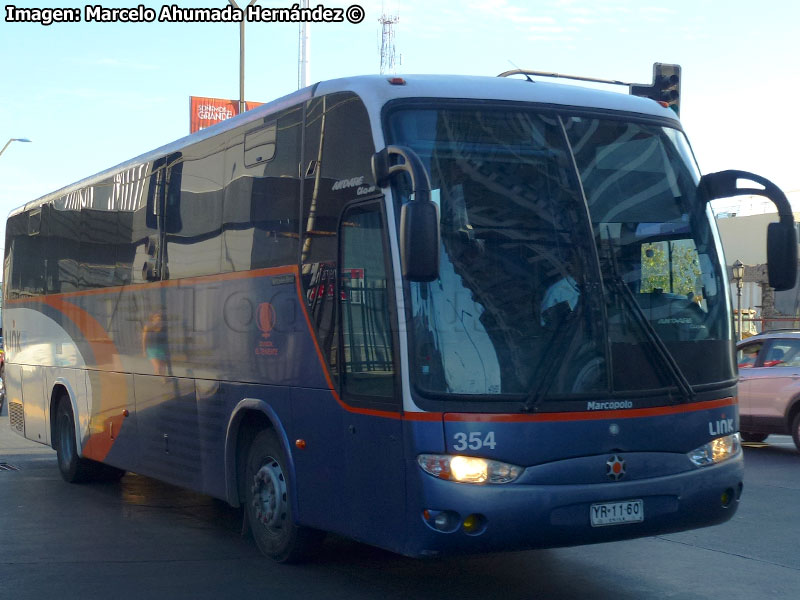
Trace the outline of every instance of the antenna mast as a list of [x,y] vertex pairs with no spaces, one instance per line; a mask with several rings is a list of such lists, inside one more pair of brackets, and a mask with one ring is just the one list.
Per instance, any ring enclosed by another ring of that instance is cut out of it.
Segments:
[[[310,37],[307,22],[303,21],[299,27],[299,48],[298,71],[298,89],[306,88],[309,84],[310,74]],[[302,8],[309,8],[309,0],[302,0]]]

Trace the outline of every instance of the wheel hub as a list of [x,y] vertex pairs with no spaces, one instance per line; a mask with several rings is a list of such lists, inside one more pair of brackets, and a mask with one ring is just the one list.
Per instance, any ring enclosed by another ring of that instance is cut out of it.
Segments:
[[252,504],[256,517],[266,529],[280,530],[287,513],[286,482],[280,466],[275,460],[268,460],[253,477],[252,498]]

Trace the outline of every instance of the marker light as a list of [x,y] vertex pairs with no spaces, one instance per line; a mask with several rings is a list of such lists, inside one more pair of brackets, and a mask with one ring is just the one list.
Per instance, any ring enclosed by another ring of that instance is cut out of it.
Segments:
[[455,511],[441,511],[430,509],[423,510],[423,518],[426,524],[435,530],[446,533],[451,533],[457,530],[461,522],[460,517]]
[[741,441],[739,432],[734,434],[718,438],[692,451],[687,454],[690,460],[697,466],[706,466],[719,463],[733,457],[741,451]]
[[431,454],[423,454],[418,456],[418,463],[425,472],[437,478],[463,483],[484,484],[502,484],[511,482],[517,479],[523,471],[522,467],[517,466],[497,461],[474,457]]

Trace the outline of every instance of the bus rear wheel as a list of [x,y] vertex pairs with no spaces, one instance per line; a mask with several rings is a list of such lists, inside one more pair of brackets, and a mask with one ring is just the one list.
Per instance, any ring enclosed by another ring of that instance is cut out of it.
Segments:
[[292,490],[287,474],[287,462],[277,437],[271,430],[265,430],[258,433],[253,440],[248,451],[244,473],[245,481],[245,508],[249,526],[257,545],[263,554],[281,563],[299,562],[310,557],[320,545],[324,533],[296,525],[293,520],[291,496]]

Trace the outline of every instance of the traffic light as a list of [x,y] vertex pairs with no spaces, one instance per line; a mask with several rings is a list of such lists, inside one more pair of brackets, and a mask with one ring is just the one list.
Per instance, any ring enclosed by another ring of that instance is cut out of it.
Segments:
[[681,69],[680,65],[676,65],[659,63],[654,63],[653,68],[653,85],[644,85],[634,84],[630,85],[630,93],[634,95],[651,98],[674,110],[677,115],[679,115],[680,107],[680,85]]

